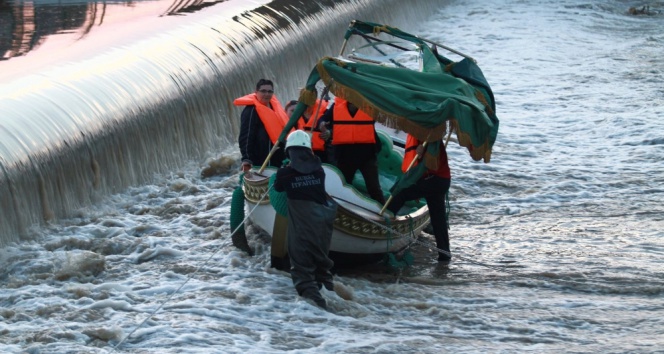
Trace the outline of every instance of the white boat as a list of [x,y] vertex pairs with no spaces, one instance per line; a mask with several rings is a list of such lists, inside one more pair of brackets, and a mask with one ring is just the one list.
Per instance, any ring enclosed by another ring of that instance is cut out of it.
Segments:
[[[322,81],[325,86],[322,97],[327,91],[352,103],[384,126],[400,134],[387,135],[384,129],[377,130],[382,146],[378,159],[381,184],[385,194],[389,195],[388,190],[400,190],[417,181],[427,168],[435,169],[439,147],[447,132],[455,131],[457,144],[467,148],[473,159],[489,162],[498,127],[493,94],[480,69],[473,58],[442,45],[410,34],[393,27],[362,21],[352,21],[346,33],[340,56],[321,58],[312,71],[301,93],[296,107],[277,141],[283,142],[307,107],[314,107],[320,91],[315,85]],[[339,204],[331,242],[330,255],[335,261],[370,262],[389,254],[403,252],[429,222],[428,208],[423,201],[410,201],[394,215],[362,192],[363,182],[356,176],[352,185],[345,184],[342,174],[333,166],[323,164],[326,175],[326,190]],[[253,223],[271,235],[273,260],[286,255],[286,236],[285,197],[268,195],[270,178],[277,170],[263,166],[244,176],[243,187],[245,210],[252,210],[249,217]],[[402,173],[403,149],[393,143],[404,139],[405,132],[428,144],[421,164],[406,173]],[[353,49],[349,55],[343,56],[345,50],[351,38],[369,43],[358,48],[375,49],[381,56],[370,56]],[[409,69],[401,62],[401,55],[419,57],[420,70]],[[463,57],[458,63],[439,54],[439,47]],[[239,247],[248,249],[246,238],[241,242],[233,242]]]
[[[330,256],[337,264],[350,263],[364,263],[378,261],[388,253],[399,254],[411,244],[413,235],[418,235],[429,222],[427,203],[409,202],[402,210],[402,215],[395,216],[389,211],[380,212],[384,206],[361,193],[362,181],[356,179],[356,185],[346,184],[342,174],[334,165],[322,164],[326,175],[325,184],[327,193],[339,204],[330,248]],[[284,257],[286,252],[286,217],[278,213],[274,205],[285,201],[271,201],[268,191],[270,178],[278,170],[273,167],[267,167],[260,174],[252,173],[244,176],[243,190],[245,198],[245,210],[252,211],[249,218],[254,224],[272,236],[272,256],[277,258]],[[402,148],[393,145],[391,138],[385,132],[377,131],[383,146],[378,161],[382,181],[396,180],[397,176],[392,171],[400,171],[403,154]]]

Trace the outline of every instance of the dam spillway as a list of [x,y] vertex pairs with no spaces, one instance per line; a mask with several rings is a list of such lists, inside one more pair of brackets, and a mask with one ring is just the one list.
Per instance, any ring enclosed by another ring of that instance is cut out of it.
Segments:
[[[234,145],[239,127],[239,109],[232,105],[233,99],[252,91],[255,82],[262,77],[274,80],[276,93],[282,102],[295,98],[314,64],[321,56],[337,54],[347,25],[354,18],[384,23],[409,30],[420,20],[441,8],[445,2],[440,0],[306,0],[249,1],[231,0],[206,2],[179,2],[161,1],[139,2],[7,2],[0,11],[1,47],[0,82],[0,245],[25,239],[28,228],[71,215],[79,208],[100,202],[103,197],[149,180],[156,174],[166,173],[190,161],[200,161]],[[45,34],[45,29],[54,28],[51,37]]]

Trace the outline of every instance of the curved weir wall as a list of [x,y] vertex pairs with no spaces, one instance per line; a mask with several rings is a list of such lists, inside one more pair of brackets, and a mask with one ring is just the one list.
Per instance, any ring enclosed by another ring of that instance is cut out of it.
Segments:
[[385,23],[408,30],[445,4],[443,0],[284,0],[268,2],[239,0],[220,2],[186,18],[184,24],[163,29],[156,25],[129,43],[98,50],[92,54],[0,83],[0,245],[24,239],[30,227],[70,215],[78,208],[98,202],[101,197],[147,181],[156,173],[166,172],[193,160],[199,160],[235,144],[239,125],[239,109],[232,104],[233,99],[253,91],[255,82],[261,78],[273,79],[279,100],[294,99],[316,61],[322,56],[338,54],[348,22],[355,19]]

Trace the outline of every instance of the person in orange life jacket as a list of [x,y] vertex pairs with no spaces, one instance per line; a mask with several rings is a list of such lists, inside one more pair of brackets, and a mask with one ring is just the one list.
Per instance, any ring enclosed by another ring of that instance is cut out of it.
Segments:
[[288,117],[290,118],[290,117],[294,111],[298,102],[297,100],[291,100],[286,104],[285,109],[286,112]]
[[[268,157],[269,153],[284,127],[288,119],[285,111],[274,94],[274,86],[271,80],[260,79],[256,85],[255,92],[239,98],[234,101],[235,106],[246,106],[241,114],[241,124],[238,142],[242,158],[242,171],[250,171],[252,165],[262,165]],[[285,157],[283,149],[279,149],[270,157],[269,166],[280,167]]]
[[[308,107],[297,122],[297,129],[310,133],[312,137],[312,149],[315,155],[319,157],[323,163],[328,163],[325,140],[321,138],[321,133],[317,128],[313,128],[315,113],[318,109],[318,121],[325,111],[328,103],[326,100],[317,100],[315,107]],[[295,100],[291,100],[286,106],[286,111],[289,118],[298,102]]]
[[334,262],[328,257],[337,205],[327,194],[325,188],[325,173],[321,165],[320,159],[314,155],[311,149],[311,138],[309,134],[301,130],[296,130],[288,135],[286,145],[286,154],[290,160],[289,164],[278,169],[274,183],[274,189],[278,192],[286,192],[288,213],[288,252],[290,259],[292,281],[299,295],[312,300],[320,307],[326,308],[326,303],[319,291],[324,285],[328,290],[333,290],[333,277],[331,272]]
[[[451,174],[445,149],[445,145],[441,142],[438,163],[438,169],[434,170],[428,169],[418,181],[413,185],[404,189],[397,194],[393,196],[392,202],[388,205],[387,209],[396,214],[406,201],[425,198],[429,210],[429,214],[437,247],[445,252],[438,252],[438,262],[447,262],[451,260],[448,226],[446,218],[446,214],[445,197],[450,187],[451,181]],[[421,157],[424,149],[419,140],[408,134],[406,143],[404,161],[403,159],[402,170],[405,173],[412,160],[418,155]],[[414,164],[421,163],[418,159]]]
[[383,205],[385,201],[380,185],[377,162],[377,155],[380,150],[381,145],[374,127],[374,120],[368,115],[349,102],[337,96],[334,103],[321,117],[319,127],[323,137],[329,137],[328,128],[332,131],[332,142],[337,167],[342,173],[347,183],[352,183],[355,174],[358,169],[363,175],[369,196]]

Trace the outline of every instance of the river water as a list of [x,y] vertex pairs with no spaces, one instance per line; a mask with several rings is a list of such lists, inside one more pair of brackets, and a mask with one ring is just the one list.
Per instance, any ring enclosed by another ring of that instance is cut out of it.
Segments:
[[[324,291],[330,310],[326,312],[297,297],[287,274],[269,268],[269,239],[249,225],[248,237],[257,254],[252,258],[235,249],[228,238],[231,193],[237,184],[237,149],[232,141],[205,164],[196,159],[173,171],[155,176],[152,182],[130,187],[76,213],[72,217],[31,229],[29,239],[0,248],[0,351],[10,353],[322,353],[562,352],[583,353],[664,353],[664,120],[664,2],[650,3],[649,15],[630,15],[627,9],[644,5],[633,1],[562,1],[470,0],[448,2],[420,22],[415,33],[476,57],[494,91],[501,125],[490,164],[475,162],[453,142],[448,149],[452,171],[450,230],[453,261],[448,265],[437,264],[433,252],[421,245],[414,246],[415,264],[401,272],[382,265],[342,271],[336,276],[341,295]],[[213,164],[222,173],[210,178],[200,178],[201,170]],[[422,235],[423,242],[432,242],[431,236]]]

